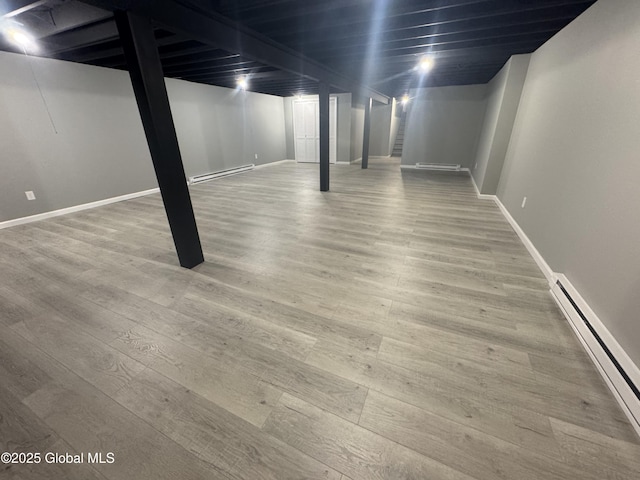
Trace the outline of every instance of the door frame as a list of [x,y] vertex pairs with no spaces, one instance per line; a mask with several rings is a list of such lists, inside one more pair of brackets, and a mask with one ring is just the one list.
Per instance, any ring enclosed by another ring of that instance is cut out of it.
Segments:
[[[330,125],[329,133],[330,137],[330,149],[333,148],[329,155],[331,164],[335,164],[337,161],[337,138],[338,134],[337,127],[337,118],[338,98],[335,96],[330,96],[330,107],[329,109],[330,115],[329,121]],[[294,154],[296,162],[303,163],[319,163],[319,158],[314,162],[302,162],[298,159],[296,126],[295,109],[295,104],[306,103],[313,103],[318,106],[317,111],[319,108],[319,98],[310,96],[311,97],[295,98],[292,102],[291,111],[293,132]],[[335,141],[331,142],[332,133],[334,133],[333,137]],[[334,109],[331,108],[332,103],[334,104]],[[333,109],[333,116],[331,113]]]

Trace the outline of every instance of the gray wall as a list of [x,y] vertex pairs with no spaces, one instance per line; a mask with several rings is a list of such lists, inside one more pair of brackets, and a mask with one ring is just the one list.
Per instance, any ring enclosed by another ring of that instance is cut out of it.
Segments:
[[[2,174],[0,178],[0,222],[157,187],[149,153],[128,74],[121,71],[40,58],[30,58],[46,104],[40,94],[26,56],[0,52],[0,143],[2,147]],[[280,98],[251,93],[233,96],[234,90],[200,85],[177,80],[168,80],[167,85],[187,176],[249,163],[261,163],[284,159],[286,155],[283,106]],[[28,201],[23,193],[28,190],[35,191],[36,201]],[[256,152],[260,159],[253,160]]]
[[405,130],[402,164],[411,165],[418,163],[451,164],[459,164],[464,167],[470,167],[475,157],[476,147],[481,129],[484,114],[486,85],[472,85],[468,86],[437,87],[411,90]]
[[345,94],[339,94],[335,95],[337,98],[337,162],[350,162],[351,144],[351,110],[352,96],[349,92]]
[[389,147],[387,155],[392,155],[393,149],[399,129],[402,112],[402,107],[394,97],[392,100],[392,110],[390,127],[389,136]]
[[511,58],[494,78],[488,83],[487,102],[482,129],[478,143],[475,160],[471,168],[471,173],[481,193],[495,195],[499,181],[522,91],[531,55],[516,55]]
[[364,106],[360,105],[353,105],[351,111],[351,141],[350,158],[351,162],[355,161],[362,158],[363,137],[364,125]]
[[[129,78],[125,72],[53,60],[31,58],[32,65],[46,101],[46,106],[39,92],[26,56],[0,52],[0,144],[2,148],[2,173],[0,177],[0,221],[22,217],[152,188],[157,186],[148,149]],[[36,201],[28,201],[25,196],[27,190],[35,191]],[[47,108],[53,121],[52,125]]]
[[263,164],[285,159],[286,155],[284,108],[281,97],[193,83],[174,79],[166,79],[167,89],[187,176],[200,174],[252,163]]
[[[638,131],[640,124],[640,63],[637,58],[640,35],[640,1],[608,0],[598,2],[544,45],[532,56],[497,195],[555,272],[564,273],[578,290],[635,363],[640,366],[640,231],[640,189],[638,185],[640,171]],[[525,209],[520,206],[524,195],[528,198]]]
[[286,153],[286,158],[291,160],[295,160],[295,143],[293,121],[293,101],[295,97],[285,97],[281,100],[283,100],[285,131]]
[[369,154],[373,156],[389,156],[389,143],[393,105],[390,102],[388,105],[376,104],[375,101],[371,111],[370,139],[369,146]]

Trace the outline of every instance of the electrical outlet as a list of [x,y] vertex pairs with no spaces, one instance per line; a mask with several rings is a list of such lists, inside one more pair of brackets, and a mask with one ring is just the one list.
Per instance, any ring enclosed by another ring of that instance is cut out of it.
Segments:
[[33,191],[25,191],[25,194],[28,200],[34,200],[36,199],[35,195]]
[[526,195],[523,199],[521,206],[521,208],[525,208],[526,203],[527,199]]
[[256,161],[258,159],[258,155],[256,152],[255,157]]

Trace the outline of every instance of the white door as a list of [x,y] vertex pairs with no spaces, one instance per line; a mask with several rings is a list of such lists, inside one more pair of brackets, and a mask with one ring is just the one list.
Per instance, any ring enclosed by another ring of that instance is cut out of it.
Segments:
[[[304,162],[319,163],[319,101],[316,99],[293,100],[293,116],[295,147],[295,154],[297,162]],[[331,97],[330,102],[330,163],[336,163],[336,151],[337,145],[336,141],[337,125],[337,110],[336,97]]]
[[293,104],[295,145],[295,153],[297,162],[317,162],[316,148],[319,138],[317,126],[317,120],[318,102],[308,101],[300,101],[296,100]]

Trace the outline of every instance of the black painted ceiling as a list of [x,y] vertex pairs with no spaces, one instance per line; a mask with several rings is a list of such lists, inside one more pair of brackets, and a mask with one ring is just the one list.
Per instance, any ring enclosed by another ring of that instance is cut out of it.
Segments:
[[[378,91],[389,96],[400,96],[410,87],[475,84],[488,82],[512,55],[532,52],[591,5],[594,1],[572,0],[253,0],[173,0],[200,15],[221,15],[253,31]],[[1,21],[18,22],[38,39],[39,51],[34,54],[59,59],[124,69],[124,57],[108,1],[42,0],[0,0],[0,15],[10,14]],[[196,41],[183,34],[176,34],[165,27],[155,29],[165,76],[233,88],[238,77],[246,75],[250,77],[250,90],[282,96],[318,92],[315,81],[241,57],[235,52],[223,51]],[[425,54],[434,60],[434,68],[423,76],[413,69]],[[0,50],[19,51],[3,38],[0,42]]]

